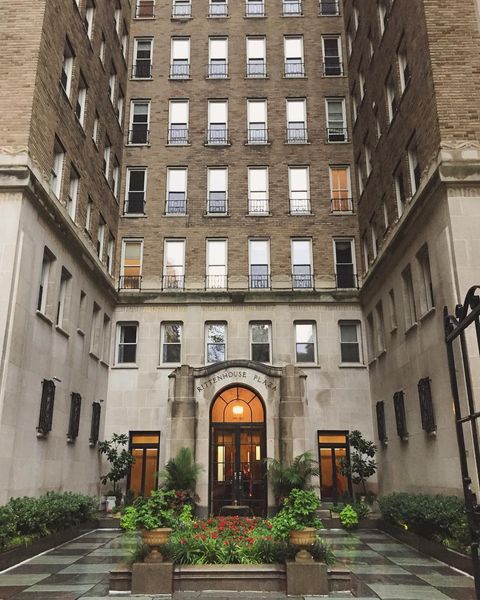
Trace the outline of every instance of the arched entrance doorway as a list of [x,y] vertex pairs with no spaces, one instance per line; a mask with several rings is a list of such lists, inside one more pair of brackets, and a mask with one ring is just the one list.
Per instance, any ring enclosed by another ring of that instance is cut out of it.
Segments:
[[262,516],[266,515],[267,503],[267,484],[265,474],[266,437],[265,418],[265,410],[263,401],[255,391],[245,386],[236,385],[227,388],[217,394],[212,403],[210,415],[210,442],[209,511],[215,515],[220,514],[222,507],[234,505],[248,506],[255,515]]

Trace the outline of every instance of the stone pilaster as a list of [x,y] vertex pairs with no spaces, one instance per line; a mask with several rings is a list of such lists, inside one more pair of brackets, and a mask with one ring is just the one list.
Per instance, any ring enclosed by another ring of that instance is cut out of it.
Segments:
[[197,421],[196,405],[194,394],[194,384],[193,369],[187,365],[183,365],[177,368],[171,376],[174,380],[173,392],[173,396],[171,404],[171,431],[170,456],[175,456],[181,447],[189,447],[195,455],[195,445]]
[[281,382],[281,396],[279,409],[280,431],[280,459],[284,462],[291,462],[295,456],[307,450],[306,445],[305,422],[305,383],[306,375],[299,369],[291,364],[284,367]]

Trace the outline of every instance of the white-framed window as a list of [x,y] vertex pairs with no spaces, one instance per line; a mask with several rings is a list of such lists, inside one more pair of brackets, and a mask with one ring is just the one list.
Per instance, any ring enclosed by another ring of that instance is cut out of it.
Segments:
[[115,242],[115,239],[110,231],[108,236],[107,253],[107,271],[109,275],[113,275],[114,265]]
[[252,289],[270,289],[270,241],[267,239],[249,239],[249,287]]
[[97,253],[101,261],[103,262],[105,242],[105,234],[106,224],[103,218],[100,215],[99,222],[97,232],[97,243],[96,247],[97,249]]
[[283,3],[283,16],[287,17],[300,16],[302,15],[302,0],[283,0],[282,5]]
[[334,142],[344,142],[348,141],[348,136],[346,120],[345,99],[343,98],[326,98],[326,105],[327,129],[327,141],[331,143]]
[[372,218],[369,223],[370,234],[372,247],[373,257],[374,261],[375,260],[378,254],[378,244],[376,232],[375,227],[375,221],[373,217]]
[[112,104],[113,105],[115,100],[117,81],[117,74],[116,69],[113,63],[112,62],[111,69],[111,70],[109,78],[109,97]]
[[405,205],[407,200],[404,179],[404,174],[403,169],[401,163],[399,163],[396,168],[394,174],[394,181],[396,200],[398,217],[401,217],[404,211]]
[[192,5],[191,0],[173,0],[172,7],[172,18],[181,18],[179,19],[191,18],[192,14]]
[[320,16],[335,16],[339,14],[339,0],[320,0]]
[[292,238],[291,243],[292,279],[292,285],[293,289],[312,289],[314,286],[313,261],[312,250],[312,240],[309,238]]
[[289,195],[290,213],[293,214],[301,214],[310,213],[310,188],[309,167],[305,166],[296,166],[294,167],[288,166]]
[[228,17],[228,0],[209,0],[209,17]]
[[73,221],[75,221],[78,195],[79,185],[79,181],[80,177],[77,171],[72,164],[70,171],[69,187],[67,199],[67,210],[68,214]]
[[75,56],[71,45],[68,38],[65,43],[63,59],[60,79],[60,83],[64,91],[68,98],[70,98],[72,78],[73,66]]
[[109,180],[110,172],[111,149],[111,143],[108,137],[108,135],[105,139],[104,151],[103,156],[103,172],[107,181]]
[[167,185],[166,208],[165,210],[166,214],[186,214],[187,210],[187,187],[188,173],[187,168],[183,167],[167,168]]
[[383,306],[382,301],[379,301],[375,308],[374,319],[374,323],[376,322],[375,329],[374,327],[375,333],[376,353],[378,355],[385,351],[384,315],[383,310]]
[[127,59],[129,34],[126,22],[124,20],[123,25],[121,44],[121,48],[123,57],[126,62]]
[[104,363],[109,364],[110,356],[110,347],[111,325],[111,321],[110,317],[106,314],[104,314],[103,322],[102,341],[102,348],[100,354],[100,356]]
[[223,322],[207,322],[205,325],[205,360],[206,364],[210,364],[227,361],[227,324]]
[[333,165],[329,167],[332,210],[334,212],[353,212],[350,172],[350,167],[345,165]]
[[62,187],[63,173],[65,158],[65,151],[60,141],[55,137],[54,147],[53,154],[53,158],[50,181],[50,185],[53,193],[57,198],[60,198],[61,194]]
[[137,356],[138,334],[138,323],[135,322],[117,323],[117,349],[116,364],[136,364]]
[[98,113],[96,112],[95,114],[92,131],[92,139],[96,147],[97,146],[98,146],[100,119]]
[[402,94],[404,93],[409,82],[411,77],[411,74],[406,52],[406,50],[402,49],[397,54],[397,59],[400,78],[400,89]]
[[361,159],[361,158],[360,154],[356,160],[355,167],[357,177],[358,193],[360,197],[363,193],[365,188],[365,180],[363,167]]
[[411,196],[413,197],[417,191],[420,185],[421,175],[420,166],[418,161],[417,148],[413,142],[409,147],[407,152],[408,156],[409,171],[410,179],[410,186]]
[[249,214],[267,214],[269,211],[269,182],[268,167],[248,167],[248,210]]
[[316,364],[317,360],[316,351],[316,324],[312,321],[306,321],[302,322],[294,322],[295,336],[295,362],[297,363]]
[[119,125],[122,127],[123,125],[122,120],[123,122],[123,115],[125,99],[123,90],[120,87],[117,99],[117,103],[116,114]]
[[380,37],[382,37],[385,31],[388,21],[388,13],[386,4],[384,0],[378,0],[377,7],[379,25],[379,29]]
[[150,100],[132,100],[130,106],[130,118],[128,143],[132,145],[141,145],[149,143],[149,130],[150,108]]
[[227,264],[228,250],[228,244],[226,239],[207,239],[206,244],[206,289],[227,289],[228,268]]
[[334,254],[336,281],[336,288],[343,289],[357,288],[357,279],[354,240],[351,238],[338,238],[334,240]]
[[271,322],[265,322],[258,321],[254,322],[250,322],[250,359],[255,362],[268,363],[272,363],[272,349],[271,326]]
[[247,128],[248,134],[247,139],[249,144],[264,144],[268,143],[267,103],[267,100],[256,100],[247,100]]
[[120,40],[121,30],[121,18],[122,12],[121,7],[119,3],[117,3],[114,11],[114,15],[115,31],[117,35],[117,36]]
[[367,181],[372,171],[372,166],[371,151],[367,141],[365,139],[363,146],[364,148],[365,164],[366,175]]
[[190,76],[190,37],[185,37],[181,38],[171,38],[171,54],[170,77],[172,79],[188,79]]
[[47,301],[49,288],[50,277],[55,257],[46,246],[43,255],[40,279],[37,301],[37,305],[36,307],[39,312],[46,314],[48,305]]
[[389,225],[389,217],[387,204],[384,198],[382,202],[382,207],[384,223],[384,227],[385,231],[388,229]]
[[70,273],[63,267],[62,267],[57,305],[56,324],[58,327],[65,328],[65,324],[67,320],[68,300],[68,290],[72,277]]
[[209,167],[207,170],[207,214],[226,214],[228,211],[228,167]]
[[125,201],[124,208],[124,214],[144,214],[145,210],[145,206],[147,185],[147,168],[129,167],[131,168],[127,168],[127,175]]
[[360,94],[360,102],[362,102],[364,98],[366,89],[365,78],[364,74],[360,71],[358,75],[359,88]]
[[222,145],[226,145],[229,143],[228,120],[228,100],[208,100],[208,131],[207,140],[208,144]]
[[161,328],[161,364],[177,364],[181,363],[182,357],[182,344],[183,324],[180,322],[163,322]]
[[209,37],[209,53],[208,76],[210,78],[228,78],[228,37]]
[[85,29],[90,40],[91,40],[93,36],[93,32],[95,13],[96,8],[93,0],[86,0],[85,10],[84,23]]
[[93,305],[91,321],[90,346],[90,353],[94,355],[95,357],[100,358],[100,340],[101,330],[100,325],[101,309],[99,305],[94,301]]
[[339,76],[343,75],[343,68],[341,44],[341,36],[322,36],[322,43],[324,66],[324,76]]
[[306,98],[299,98],[297,99],[287,99],[286,102],[287,124],[287,143],[308,143],[307,122],[307,117]]
[[256,78],[264,78],[267,76],[266,61],[266,40],[265,36],[257,36],[255,37],[246,37],[246,44],[247,68],[247,77]]
[[155,0],[136,0],[136,5],[135,18],[140,19],[151,19],[155,17]]
[[143,239],[123,239],[122,244],[120,274],[120,280],[119,285],[120,289],[140,289],[142,276],[143,248]]
[[183,289],[185,282],[185,240],[181,239],[166,239],[164,243],[164,256],[163,279],[163,289]]
[[112,175],[112,191],[114,196],[117,201],[118,197],[120,185],[120,166],[117,158],[114,156]]
[[304,54],[303,36],[284,36],[284,71],[285,77],[305,77]]
[[93,206],[93,202],[91,198],[89,197],[87,202],[87,206],[85,224],[85,230],[90,233],[91,231],[92,226]]
[[355,86],[351,93],[352,114],[354,124],[356,123],[358,116],[358,108],[356,92]]
[[411,328],[417,321],[417,316],[415,302],[413,282],[410,264],[402,273],[403,297],[404,310],[405,328],[407,330]]
[[358,7],[354,2],[353,9],[353,16],[354,34],[356,35],[358,31],[359,25],[359,11]]
[[82,74],[80,74],[79,86],[78,87],[77,100],[75,108],[75,114],[78,120],[82,127],[84,127],[85,119],[86,106],[87,92],[87,85],[84,78]]
[[245,13],[247,17],[265,17],[265,4],[264,0],[245,0]]
[[421,287],[420,288],[421,292],[420,303],[422,314],[425,314],[435,306],[432,280],[430,262],[428,248],[425,244],[418,253],[416,258],[419,266]]
[[340,321],[339,323],[341,362],[343,364],[359,364],[363,363],[362,347],[361,340],[361,325],[359,321]]
[[366,233],[362,235],[361,240],[361,245],[363,253],[364,267],[363,273],[366,274],[369,268],[369,253],[367,237]]
[[99,50],[99,56],[102,66],[105,66],[106,54],[106,39],[104,34],[102,31],[102,36],[100,45]]
[[389,304],[390,326],[390,331],[392,332],[396,330],[398,325],[397,322],[397,313],[395,293],[393,287],[389,292],[388,299],[389,297]]
[[153,38],[134,38],[134,56],[132,77],[135,79],[152,79],[152,67],[153,45]]
[[387,106],[388,118],[390,124],[392,122],[397,110],[397,101],[396,97],[395,86],[392,75],[390,75],[387,81],[385,89],[386,89]]
[[173,145],[184,145],[188,144],[189,116],[189,100],[169,100],[169,119],[168,144]]

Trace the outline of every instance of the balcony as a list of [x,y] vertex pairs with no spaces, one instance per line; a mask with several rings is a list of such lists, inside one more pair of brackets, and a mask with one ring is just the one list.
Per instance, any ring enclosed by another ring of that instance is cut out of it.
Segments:
[[299,59],[292,59],[286,61],[284,67],[284,74],[286,78],[305,77],[305,72],[304,63]]
[[302,4],[300,1],[290,0],[283,0],[283,16],[302,16]]
[[150,61],[138,61],[133,65],[132,72],[132,79],[152,79],[152,65]]
[[144,123],[137,124],[133,123],[132,128],[128,132],[128,145],[145,145],[149,143],[149,135],[148,124]]
[[287,143],[296,144],[301,144],[308,143],[308,135],[307,130],[303,123],[299,124],[289,124],[287,127]]
[[145,193],[142,191],[129,191],[125,202],[124,209],[124,214],[144,214],[145,200]]
[[189,142],[189,133],[187,125],[173,125],[168,131],[168,145],[187,145]]
[[191,18],[192,14],[192,7],[190,3],[182,3],[178,4],[174,4],[172,10],[172,18],[182,19],[183,18]]
[[210,192],[207,204],[207,214],[223,215],[227,215],[227,200],[226,193],[222,191],[220,192]]
[[249,199],[248,204],[248,214],[269,214],[269,203],[267,199]]
[[340,127],[335,126],[331,127],[327,127],[326,134],[327,132],[327,142],[348,142],[348,132],[347,128],[339,126]]
[[345,212],[346,213],[353,213],[353,198],[346,196],[339,196],[331,199],[331,208],[332,212],[339,213]]
[[137,0],[136,10],[135,15],[136,18],[155,18],[155,0]]
[[306,198],[298,199],[294,199],[290,198],[290,214],[311,214],[310,204],[310,200]]
[[337,289],[359,289],[358,280],[358,275],[354,271],[354,264],[336,264],[336,285]]
[[338,0],[320,0],[320,15],[325,16],[334,16],[339,15],[339,4]]
[[247,135],[247,140],[248,144],[255,144],[260,145],[268,143],[268,128],[264,125],[262,126],[252,126],[248,128]]
[[210,2],[209,7],[209,17],[228,17],[228,4],[225,2]]
[[184,192],[169,192],[167,200],[166,209],[166,214],[171,215],[186,215],[187,202],[186,197]]
[[141,290],[142,275],[127,275],[119,277],[119,290]]
[[208,67],[208,78],[213,79],[221,79],[228,78],[228,64],[226,61],[218,62],[211,61]]
[[[271,289],[271,276],[267,273],[251,273],[249,277],[249,288],[252,290],[267,289]],[[251,265],[251,270],[253,270],[257,267],[265,267],[262,265]]]
[[267,76],[266,64],[264,60],[258,59],[251,59],[247,64],[246,76],[249,78],[266,78]]
[[224,146],[229,145],[229,131],[227,127],[223,125],[216,126],[211,126],[207,131],[206,144],[209,145]]
[[176,80],[189,79],[190,77],[190,64],[186,62],[173,62],[170,66],[170,79],[178,79]]
[[[311,266],[309,265],[295,265],[296,272],[292,273],[292,289],[295,290],[307,289],[308,290],[314,288],[314,275],[310,272]],[[306,271],[303,274],[302,271]]]
[[185,275],[163,275],[163,285],[162,290],[184,290],[184,285]]
[[339,57],[326,57],[324,64],[324,75],[329,77],[338,76],[343,76],[343,63],[341,62]]
[[265,17],[265,7],[263,1],[247,1],[246,6],[246,17]]
[[227,275],[206,275],[205,282],[205,290],[228,290],[228,279]]

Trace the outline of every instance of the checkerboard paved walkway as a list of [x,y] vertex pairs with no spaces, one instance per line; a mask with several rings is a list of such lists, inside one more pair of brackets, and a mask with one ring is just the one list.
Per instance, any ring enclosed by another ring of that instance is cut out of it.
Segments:
[[[368,595],[361,598],[392,600],[475,600],[472,579],[457,572],[437,560],[429,558],[377,531],[359,531],[352,535],[340,530],[326,530],[325,536],[333,546],[339,565],[349,567],[367,587]],[[0,574],[0,600],[74,600],[79,599],[100,600],[108,597],[108,573],[115,564],[125,561],[136,542],[130,537],[115,531],[97,530]],[[286,597],[278,594],[236,594],[221,592],[175,594],[175,600],[230,600],[234,597],[240,600],[280,600]],[[340,593],[330,597],[349,597]],[[162,597],[150,597],[154,600]],[[132,599],[141,597],[128,596]]]

